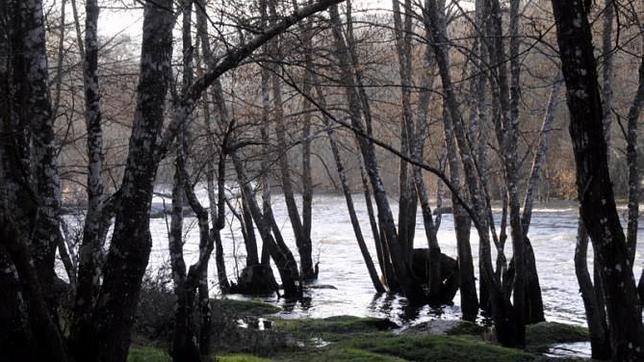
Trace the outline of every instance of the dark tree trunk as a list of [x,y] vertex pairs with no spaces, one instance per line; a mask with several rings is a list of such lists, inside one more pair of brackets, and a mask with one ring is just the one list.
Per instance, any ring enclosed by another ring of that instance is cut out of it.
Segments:
[[[247,204],[247,203],[242,194],[242,207],[243,227],[245,231],[245,235],[244,239],[246,244],[247,256],[246,265],[255,265],[260,263],[257,248],[257,242],[254,230],[254,226],[251,213]],[[262,258],[261,263],[264,264],[268,263],[268,261],[264,260],[264,253],[262,253]]]
[[[64,243],[59,227],[60,189],[53,125],[54,121],[49,97],[44,15],[42,1],[5,1],[0,6],[0,24],[3,30],[0,35],[0,105],[1,109],[0,140],[0,226],[0,261],[5,267],[0,283],[0,301],[5,308],[0,317],[9,324],[0,328],[3,334],[17,327],[24,329],[8,340],[18,344],[9,346],[8,353],[16,353],[19,359],[23,359],[66,361],[66,355],[62,337],[58,324],[58,296],[53,287],[55,279],[54,264],[56,248]],[[15,349],[26,343],[30,343],[29,347],[21,351]]]
[[[303,103],[302,154],[302,230],[305,239],[311,240],[312,218],[313,186],[311,171],[311,145],[312,141],[311,128],[312,108],[310,102],[306,98]],[[308,97],[312,92],[313,63],[312,54],[313,50],[312,39],[313,35],[312,30],[312,21],[308,20],[301,28],[303,28],[305,68],[304,72],[303,87],[303,93]],[[317,278],[317,270],[314,270],[314,277]],[[308,277],[302,276],[306,279]]]
[[[0,244],[0,348],[3,352],[3,357],[10,361],[23,361],[34,362],[48,357],[48,350],[44,352],[44,348],[33,348],[37,345],[30,333],[29,323],[26,319],[23,311],[25,307],[21,301],[20,296],[21,290],[19,277],[15,268],[4,246]],[[2,229],[2,234],[3,240],[7,240],[8,236],[6,232]],[[47,354],[44,356],[36,356],[39,351]]]
[[[19,360],[36,357],[34,360],[67,361],[63,338],[57,326],[51,317],[49,307],[46,301],[38,274],[25,239],[11,221],[5,218],[2,221],[2,227],[0,236],[3,242],[0,246],[0,253],[4,253],[4,249],[10,257],[20,280],[20,291],[25,301],[28,315],[28,319],[22,322],[21,328],[29,334],[35,344],[22,351],[12,350],[8,351],[19,354]],[[19,333],[16,337],[18,343],[24,342]],[[11,322],[16,322],[15,315],[11,315]],[[9,308],[18,306],[10,303]],[[11,289],[7,287],[7,292],[11,294]],[[28,322],[29,328],[23,323]],[[22,299],[18,297],[16,301]]]
[[[28,244],[42,292],[55,324],[58,324],[57,309],[57,302],[53,288],[55,278],[54,265],[56,248],[65,243],[59,227],[60,183],[57,162],[57,152],[54,135],[54,122],[49,95],[45,25],[42,1],[7,1],[3,6],[5,29],[2,42],[6,44],[6,56],[3,54],[7,86],[7,93],[1,96],[7,101],[3,123],[4,142],[12,144],[6,150],[11,163],[5,165],[10,182],[15,183],[16,188],[9,188],[7,198],[13,202],[6,205],[8,214],[15,218],[17,232],[29,237]],[[26,195],[30,200],[23,199]]]
[[602,308],[604,307],[598,303],[591,277],[588,271],[587,259],[588,239],[588,235],[581,219],[579,221],[577,239],[574,261],[575,263],[575,270],[585,308],[587,323],[590,335],[592,358],[602,360],[609,359],[611,355],[610,350],[610,342],[608,332],[608,328]]
[[639,299],[634,279],[625,237],[617,212],[607,162],[607,147],[603,129],[603,115],[590,28],[587,17],[587,10],[580,1],[564,1],[552,0],[557,28],[557,36],[562,64],[562,68],[567,90],[567,100],[570,116],[570,130],[577,169],[577,185],[581,217],[591,239],[600,271],[605,294],[612,355],[614,360],[635,360],[644,358],[644,337],[642,326]]
[[[640,118],[642,103],[644,103],[644,59],[640,62],[639,73],[639,87],[629,110],[627,121],[627,139],[626,154],[629,173],[628,180],[628,215],[626,241],[629,254],[629,259],[632,265],[634,261],[636,248],[639,217],[640,172],[638,166],[638,121]],[[641,304],[644,300],[640,298]]]
[[141,73],[137,97],[137,109],[134,121],[128,156],[121,190],[122,194],[121,205],[116,214],[116,222],[104,273],[104,280],[94,316],[95,334],[87,337],[89,342],[84,345],[83,360],[122,361],[126,359],[130,341],[130,332],[141,286],[141,280],[148,262],[151,245],[151,237],[149,227],[149,212],[157,166],[155,142],[163,121],[165,98],[170,77],[170,61],[172,50],[172,30],[174,23],[173,14],[164,8],[172,8],[172,1],[163,0],[153,3],[146,3],[144,14],[142,53]]
[[284,294],[286,298],[293,299],[301,298],[301,289],[297,264],[291,252],[281,238],[274,238],[270,231],[279,230],[276,226],[274,219],[261,211],[256,199],[255,192],[249,183],[245,170],[239,157],[236,153],[238,151],[232,151],[231,156],[235,167],[242,192],[250,210],[263,242],[263,246],[274,260],[279,272],[284,289]]

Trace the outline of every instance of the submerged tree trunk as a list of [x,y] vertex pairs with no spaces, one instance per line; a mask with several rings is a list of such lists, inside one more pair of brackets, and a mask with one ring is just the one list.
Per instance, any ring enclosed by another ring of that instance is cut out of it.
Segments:
[[[388,249],[391,256],[394,273],[406,297],[412,301],[424,299],[423,292],[419,284],[413,276],[410,263],[404,253],[404,248],[399,241],[396,228],[379,170],[373,142],[356,134],[361,153],[365,164],[366,171],[370,179],[377,207],[380,224],[383,229],[385,238],[384,243]],[[338,13],[337,6],[333,6],[329,9],[331,20],[332,30],[336,48],[335,55],[339,63],[339,67],[343,77],[350,113],[351,125],[362,134],[365,134],[361,116],[361,110],[360,99],[357,93],[353,73],[351,72],[352,66],[351,55],[344,39]]]
[[[312,254],[312,243],[310,239],[310,233],[306,235],[300,216],[295,199],[290,174],[290,168],[287,151],[286,128],[283,111],[281,87],[279,78],[277,74],[273,74],[271,78],[271,84],[273,99],[273,106],[272,113],[276,126],[276,133],[278,145],[278,161],[281,178],[281,184],[289,217],[293,230],[300,258],[301,277],[306,280],[316,279],[316,275],[313,269]],[[277,39],[272,41],[271,54],[277,63],[281,61],[281,56]],[[270,16],[274,18],[277,16],[275,0],[267,0],[270,12]],[[278,72],[279,68],[272,66],[274,72]]]
[[[304,235],[304,240],[311,242],[312,218],[313,188],[313,184],[311,170],[311,145],[312,141],[311,128],[312,110],[311,103],[307,100],[303,98],[302,145],[302,175],[301,179],[302,185],[302,231]],[[303,81],[303,93],[308,96],[312,93],[313,62],[312,55],[313,50],[312,40],[313,36],[312,29],[312,20],[309,20],[302,26],[303,30],[305,67]],[[303,275],[304,280],[311,277],[317,278],[317,264],[316,264],[312,275]],[[309,254],[313,250],[309,248]],[[311,269],[306,272],[310,273]]]
[[[528,310],[535,307],[526,297],[526,281],[528,261],[526,257],[526,240],[522,229],[520,204],[518,188],[519,176],[519,167],[517,153],[519,130],[519,85],[520,70],[519,47],[519,0],[510,1],[510,78],[508,83],[508,73],[504,62],[506,56],[502,36],[501,12],[499,1],[491,0],[489,4],[490,10],[490,21],[488,28],[493,40],[489,46],[490,60],[498,66],[491,69],[495,82],[492,86],[493,94],[501,112],[500,121],[495,122],[498,143],[501,150],[504,178],[508,195],[508,205],[513,251],[513,259],[514,269],[512,289],[513,302],[517,318],[517,339],[520,345],[525,345],[525,324],[528,317]],[[541,293],[537,293],[539,300]]]
[[634,279],[625,238],[617,212],[607,162],[607,147],[603,129],[603,115],[592,43],[592,37],[587,17],[587,10],[581,2],[552,1],[557,27],[557,36],[562,64],[562,70],[566,83],[568,104],[570,116],[570,130],[577,169],[577,185],[581,216],[592,242],[601,275],[605,294],[612,355],[614,360],[635,360],[644,358],[644,335],[642,329],[640,303]]
[[284,294],[286,298],[296,299],[301,297],[301,287],[299,284],[299,275],[296,261],[288,248],[280,238],[273,238],[272,232],[274,221],[270,219],[267,215],[262,213],[256,199],[255,193],[249,182],[241,160],[237,154],[237,151],[231,151],[231,157],[235,167],[242,192],[250,210],[263,242],[263,247],[267,249],[278,268],[284,289]]
[[[400,133],[401,145],[400,149],[403,154],[409,157],[415,148],[415,135],[414,118],[412,114],[411,97],[412,72],[411,65],[411,38],[412,34],[411,7],[411,0],[405,0],[403,13],[400,8],[399,0],[392,0],[393,12],[395,44],[399,67],[400,87],[402,106],[402,116],[400,122]],[[404,250],[405,258],[411,260],[415,235],[416,217],[418,198],[414,189],[416,185],[409,166],[406,160],[399,159],[399,199],[398,222],[398,235],[399,241]],[[436,241],[432,220],[426,235],[434,234],[431,238]],[[428,242],[432,251],[438,247],[438,242],[432,242],[428,235]],[[438,276],[434,285],[435,289],[439,289],[440,280]],[[436,263],[431,266],[440,268],[440,263]],[[431,254],[440,256],[440,247],[437,254]],[[428,217],[432,218],[431,211]],[[404,19],[400,16],[404,14]]]
[[492,265],[488,225],[487,219],[483,212],[484,206],[479,194],[480,188],[473,156],[467,139],[454,92],[449,69],[449,58],[446,47],[447,38],[444,20],[441,16],[442,12],[434,0],[426,0],[425,5],[425,12],[432,36],[434,53],[436,57],[443,88],[445,105],[449,113],[446,127],[453,127],[455,137],[459,147],[472,203],[474,214],[478,216],[476,224],[480,239],[480,248],[479,252],[482,265],[482,277],[489,289],[491,303],[498,341],[505,346],[520,346],[522,342],[520,331],[517,330],[516,315],[513,307],[503,293],[498,281],[495,277]]
[[[346,175],[343,161],[341,157],[334,130],[328,117],[324,116],[324,124],[335,162],[343,193],[346,201],[350,219],[356,239],[373,285],[376,292],[381,293],[385,292],[385,288],[379,278],[374,264],[366,244],[355,209],[352,195]],[[317,82],[317,75],[313,75],[314,82],[316,86],[317,97],[321,106],[326,109],[326,102],[325,97]]]
[[[454,222],[454,227],[456,236],[459,272],[459,285],[461,292],[461,308],[463,312],[462,319],[471,321],[475,320],[478,313],[479,306],[474,275],[474,270],[470,239],[471,221],[465,209],[457,202],[456,195],[452,194],[452,202]],[[457,188],[462,190],[462,186],[458,153],[457,146],[453,133],[453,127],[450,127],[451,122],[447,122],[443,127],[445,140],[445,144],[447,149],[447,161],[450,172],[450,182]],[[431,46],[428,43],[426,51],[425,58],[428,65],[434,63]],[[427,36],[431,36],[431,28],[428,19],[424,19],[425,29]],[[443,113],[444,120],[449,116],[449,112],[444,108]]]
[[[215,258],[219,287],[222,292],[226,293],[230,287],[224,260],[224,255],[220,232],[221,228],[217,225],[218,215],[217,211],[218,207],[218,198],[216,195],[220,188],[215,186],[215,173],[214,160],[207,160],[206,171],[206,183],[209,205],[210,215],[215,241]],[[204,63],[211,64],[212,60],[212,53],[208,34],[207,19],[207,15],[205,11],[206,2],[203,0],[199,0],[196,7],[197,21],[197,34],[200,41]],[[214,138],[214,128],[212,124],[210,109],[207,101],[204,107],[204,119],[209,136],[208,139],[208,146],[212,148],[218,147]],[[222,122],[224,121],[221,102],[223,102],[216,93],[218,93],[220,85],[215,84],[211,95],[215,104],[216,111]],[[210,298],[206,295],[202,295],[200,291],[200,298],[203,304]],[[207,280],[201,283],[206,285],[206,288],[201,287],[200,290],[207,290]],[[225,129],[227,125],[222,125],[219,129]],[[220,155],[225,151],[221,148],[219,151]],[[226,170],[218,170],[219,174]],[[207,264],[205,274],[207,275]],[[202,308],[207,307],[204,304]]]

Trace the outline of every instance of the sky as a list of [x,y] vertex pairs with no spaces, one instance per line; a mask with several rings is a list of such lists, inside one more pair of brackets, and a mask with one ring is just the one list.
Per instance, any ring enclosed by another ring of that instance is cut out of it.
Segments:
[[101,11],[99,17],[99,33],[104,36],[112,36],[121,33],[128,34],[134,39],[140,37],[142,30],[142,24],[143,12],[141,4],[135,1],[129,0],[100,0]]
[[[100,0],[101,11],[99,19],[99,33],[104,36],[112,36],[121,33],[129,34],[133,39],[140,38],[142,30],[142,22],[143,12],[141,3],[134,0]],[[374,9],[380,8],[391,9],[391,0],[354,0],[353,5],[355,9],[363,9],[367,8]]]

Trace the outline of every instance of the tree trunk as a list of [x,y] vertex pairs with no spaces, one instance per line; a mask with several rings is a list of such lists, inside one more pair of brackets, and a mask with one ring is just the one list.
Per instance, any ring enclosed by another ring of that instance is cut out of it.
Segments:
[[[292,184],[290,177],[290,168],[287,151],[286,126],[283,113],[280,81],[277,75],[273,73],[271,85],[273,98],[273,117],[276,124],[276,133],[278,145],[278,162],[280,171],[282,187],[289,217],[293,230],[300,258],[300,263],[301,277],[306,280],[317,279],[313,269],[312,254],[312,243],[310,239],[310,234],[306,236],[294,196]],[[277,39],[273,39],[271,49],[271,54],[277,63],[281,61],[281,56]],[[268,0],[268,6],[271,18],[277,17],[275,0]],[[278,72],[279,68],[273,66],[273,72]]]
[[562,64],[562,68],[567,90],[567,100],[570,116],[570,131],[577,169],[577,185],[581,216],[593,244],[603,283],[606,302],[612,354],[614,360],[634,360],[643,358],[644,338],[641,319],[640,304],[630,262],[625,238],[617,212],[607,162],[607,147],[603,129],[602,108],[592,43],[592,37],[586,11],[582,3],[552,0],[557,28],[557,36]]
[[162,0],[154,3],[146,3],[144,12],[143,37],[141,58],[148,61],[141,62],[141,73],[137,95],[137,106],[123,181],[121,187],[122,193],[121,206],[116,214],[116,222],[108,256],[105,264],[103,284],[94,315],[95,334],[88,337],[88,342],[83,347],[84,360],[121,361],[126,359],[130,341],[130,332],[141,286],[141,280],[147,265],[152,241],[149,228],[149,212],[157,166],[155,141],[163,120],[165,104],[165,96],[170,78],[170,62],[172,51],[172,30],[174,23],[173,14],[164,8],[172,8],[172,1]]
[[[44,351],[44,348],[33,348],[37,345],[30,332],[30,328],[23,312],[26,308],[21,301],[20,296],[21,290],[19,277],[15,267],[11,260],[3,244],[0,249],[0,348],[3,352],[3,356],[9,361],[23,361],[34,362],[45,359],[49,357],[48,351]],[[2,233],[3,241],[9,239],[4,230],[4,221],[3,219]],[[47,354],[43,356],[37,356],[38,352]]]
[[458,109],[458,104],[454,92],[449,69],[449,58],[446,47],[448,40],[442,12],[434,0],[426,0],[425,5],[425,16],[432,35],[432,43],[438,66],[443,88],[445,105],[449,113],[445,126],[454,130],[454,134],[459,147],[472,203],[474,214],[480,216],[476,223],[480,241],[480,248],[479,252],[482,265],[482,277],[489,288],[490,297],[498,342],[506,346],[516,346],[521,345],[521,337],[516,324],[516,314],[511,304],[504,295],[494,274],[491,258],[488,224],[487,219],[483,213],[483,204],[480,199],[476,168]]
[[613,90],[612,88],[614,68],[614,59],[613,54],[614,50],[612,42],[613,25],[615,14],[615,4],[613,0],[605,0],[604,7],[602,13],[602,36],[601,55],[603,60],[601,95],[603,103],[602,108],[603,130],[607,145],[610,147],[612,116],[612,106]]
[[[0,246],[0,252],[6,250],[12,261],[20,280],[20,293],[24,298],[28,312],[28,324],[31,329],[30,333],[35,343],[23,351],[8,351],[21,354],[19,359],[30,358],[30,348],[35,351],[35,360],[67,361],[67,359],[62,336],[55,322],[51,317],[50,313],[39,277],[27,244],[26,240],[15,227],[13,222],[4,218],[0,235],[3,242]],[[22,299],[19,296],[16,300]],[[22,328],[26,329],[23,324]]]
[[526,268],[527,262],[525,240],[521,222],[521,213],[518,189],[519,175],[519,169],[517,153],[519,130],[518,125],[519,121],[518,117],[520,64],[519,53],[519,0],[510,1],[510,83],[508,88],[508,78],[507,69],[504,62],[506,56],[503,43],[500,5],[497,0],[489,1],[490,15],[489,35],[493,37],[493,41],[490,46],[490,60],[498,66],[492,69],[493,78],[497,83],[492,85],[494,98],[499,104],[501,112],[501,122],[496,122],[497,129],[498,141],[501,151],[505,182],[508,195],[508,205],[513,251],[514,270],[513,291],[513,303],[517,317],[517,341],[522,347],[525,343],[525,324],[527,319],[528,301],[526,297]]
[[279,272],[284,289],[285,298],[296,299],[301,297],[301,287],[299,284],[299,275],[296,262],[291,252],[282,240],[274,238],[271,234],[271,229],[273,229],[274,220],[270,220],[270,217],[262,213],[256,200],[254,191],[249,183],[247,176],[240,159],[236,151],[232,151],[231,156],[235,167],[242,192],[250,210],[263,242],[263,247],[266,248],[275,262]]
[[533,159],[530,175],[527,184],[523,205],[522,222],[524,235],[528,234],[532,213],[535,194],[537,183],[546,160],[549,142],[549,136],[552,129],[552,124],[554,120],[554,114],[558,105],[559,93],[563,82],[558,74],[552,85],[540,133],[539,142],[536,148]]
[[[312,141],[311,128],[312,108],[309,100],[303,99],[302,159],[302,221],[304,238],[311,241],[312,217],[313,184],[311,172],[311,145]],[[313,35],[312,30],[312,21],[308,20],[302,27],[303,29],[305,66],[303,84],[302,90],[307,97],[312,93],[313,62],[312,55],[313,50],[312,39]],[[314,270],[314,277],[317,278],[317,270]]]
[[[629,110],[627,121],[627,140],[626,153],[628,168],[628,215],[626,241],[631,265],[633,264],[636,251],[637,235],[639,216],[640,173],[638,166],[638,155],[637,151],[638,145],[638,121],[640,118],[641,107],[644,102],[644,60],[641,60],[639,70],[639,87]],[[643,302],[642,297],[639,302]]]
[[[362,255],[374,288],[379,293],[384,293],[385,289],[379,278],[363,236],[359,221],[355,209],[351,192],[345,171],[344,166],[337,143],[334,129],[332,127],[328,117],[324,116],[324,124],[335,162],[342,189],[347,205],[348,212],[360,251]],[[326,103],[324,95],[318,84],[317,75],[313,73],[313,77],[319,101],[322,107],[326,108]]]
[[[220,231],[223,226],[219,227],[218,222],[219,217],[217,209],[221,209],[215,190],[215,173],[214,160],[207,160],[206,171],[207,191],[209,203],[210,216],[215,240],[215,259],[219,286],[222,293],[226,293],[230,287],[225,264],[223,247],[221,241]],[[212,53],[208,34],[207,19],[207,15],[205,11],[206,0],[199,0],[196,7],[197,19],[197,32],[201,45],[203,57],[206,64],[211,64],[212,60]],[[209,146],[213,148],[217,147],[214,137],[214,131],[211,118],[210,109],[207,101],[204,107],[204,119],[209,136],[208,141]],[[223,123],[224,119],[225,105],[221,104],[224,101],[218,95],[220,88],[219,81],[216,79],[211,96],[215,104],[218,115]],[[200,298],[202,301],[202,309],[207,308],[209,304],[205,305],[210,296],[202,294],[208,290],[206,281],[201,282],[206,286],[200,286]],[[250,256],[257,256],[256,248],[253,255],[252,250],[246,250]],[[217,192],[221,192],[225,191],[222,185],[220,187],[218,181]],[[222,170],[220,165],[218,172],[222,175],[225,170]],[[184,29],[184,33],[191,30],[188,24],[188,29]],[[206,278],[208,266],[206,264],[205,271]],[[225,151],[220,148],[219,153],[221,154]],[[221,130],[227,126],[222,126]],[[223,177],[218,176],[218,180]]]
[[[53,288],[55,279],[54,265],[56,248],[64,242],[59,226],[60,186],[53,126],[54,122],[49,95],[45,26],[42,1],[5,1],[0,6],[0,17],[4,30],[0,36],[0,70],[2,119],[1,130],[3,141],[0,147],[0,188],[2,203],[0,211],[1,224],[0,253],[10,258],[2,264],[13,264],[20,283],[20,290],[13,289],[11,278],[3,278],[0,289],[7,290],[0,301],[10,309],[20,306],[21,300],[4,300],[13,296],[23,299],[25,308],[21,312],[26,314],[22,318],[26,335],[32,336],[37,359],[67,360],[62,338],[58,323],[58,296]],[[29,351],[23,351],[25,358],[29,357]],[[16,321],[10,313],[9,319]]]
[[602,311],[603,306],[599,305],[588,269],[587,260],[588,235],[581,219],[579,221],[577,239],[574,261],[575,263],[575,270],[585,308],[587,323],[590,335],[592,355],[592,358],[603,360],[609,359],[611,355],[610,350],[610,344],[608,332],[608,327]]
[[92,310],[95,304],[99,288],[99,278],[104,241],[102,228],[103,208],[103,181],[102,177],[103,157],[102,117],[100,103],[98,76],[98,51],[97,24],[99,13],[99,7],[96,0],[88,0],[86,4],[85,45],[84,62],[85,118],[87,133],[88,164],[87,187],[87,196],[88,200],[86,217],[84,222],[83,237],[79,252],[78,284],[71,331],[70,344],[76,348],[85,344],[84,337],[89,335],[88,330],[92,328]]
[[[424,300],[424,294],[416,280],[414,280],[410,264],[404,253],[404,247],[399,242],[396,228],[393,217],[379,172],[378,162],[376,157],[374,143],[357,133],[356,135],[367,173],[371,182],[376,203],[379,211],[378,216],[385,235],[385,243],[390,253],[395,276],[407,298],[413,301]],[[337,6],[331,6],[329,10],[331,18],[331,23],[336,49],[335,55],[338,60],[340,70],[343,74],[346,95],[350,109],[351,126],[364,135],[364,129],[360,115],[361,111],[360,99],[355,89],[354,75],[351,71],[352,66],[351,55],[343,37]]]
[[[174,288],[174,292],[177,298],[177,305],[175,310],[173,336],[170,353],[174,361],[190,360],[197,361],[199,354],[193,321],[194,293],[190,291],[186,281],[186,267],[183,252],[183,223],[184,191],[181,166],[182,146],[178,144],[177,151],[177,158],[175,162],[175,172],[172,193],[171,224],[168,237],[169,241],[169,249]],[[184,136],[180,134],[178,138],[182,143]]]
[[[415,146],[415,130],[411,102],[411,85],[412,81],[411,56],[411,0],[405,0],[404,19],[401,18],[401,12],[399,0],[392,0],[394,27],[395,45],[399,66],[400,87],[402,106],[402,114],[400,125],[401,152],[410,157]],[[399,201],[398,224],[398,237],[407,259],[411,260],[414,242],[418,199],[414,189],[416,183],[409,169],[407,161],[401,159],[399,166]],[[431,239],[435,239],[435,232],[432,219],[430,229],[425,232],[434,235]],[[439,245],[428,239],[432,251]],[[434,286],[437,290],[440,282],[437,277]],[[431,253],[440,257],[440,247],[438,253]],[[441,267],[438,263],[437,269]],[[430,212],[429,217],[433,218]]]

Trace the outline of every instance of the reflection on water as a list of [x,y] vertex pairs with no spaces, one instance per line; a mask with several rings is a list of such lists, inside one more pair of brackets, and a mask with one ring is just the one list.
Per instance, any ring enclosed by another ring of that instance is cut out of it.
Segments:
[[[281,316],[285,318],[323,318],[338,315],[385,317],[399,324],[413,324],[432,319],[451,319],[460,317],[459,294],[455,297],[453,305],[435,309],[424,306],[409,306],[405,298],[387,294],[375,294],[355,239],[343,196],[320,195],[314,198],[312,239],[314,243],[314,258],[320,261],[319,279],[316,283],[320,288],[308,289],[303,301],[287,302],[273,298],[262,298],[283,308]],[[546,316],[547,320],[578,324],[585,324],[584,310],[575,276],[573,259],[577,226],[577,209],[573,203],[565,207],[536,209],[533,215],[530,232],[542,289]],[[230,224],[222,233],[229,278],[234,280],[243,267],[246,254],[238,223],[229,215]],[[156,268],[168,260],[166,223],[163,219],[151,219],[154,244],[149,268]],[[451,256],[457,257],[452,215],[444,215],[438,235],[439,242],[443,252]],[[282,197],[275,197],[273,202],[275,215],[283,233],[285,240],[293,252],[297,252]],[[377,264],[366,208],[359,195],[355,199],[358,216],[374,260]],[[196,225],[188,218],[187,224],[186,261],[192,263],[197,256],[198,232]],[[427,247],[420,211],[418,217],[415,247]],[[639,255],[644,255],[644,243],[639,243],[634,275],[638,275],[642,265]],[[478,265],[478,241],[473,229],[472,234],[472,247],[475,255],[474,266]],[[215,266],[211,258],[210,281],[217,281]],[[392,201],[393,214],[397,216],[396,203]],[[511,244],[505,254],[511,254]],[[640,241],[644,235],[640,228]],[[257,234],[258,243],[262,241]]]
[[551,346],[548,350],[544,355],[548,357],[563,358],[567,357],[586,358],[591,358],[591,346],[590,342],[575,342],[571,343],[558,344]]

